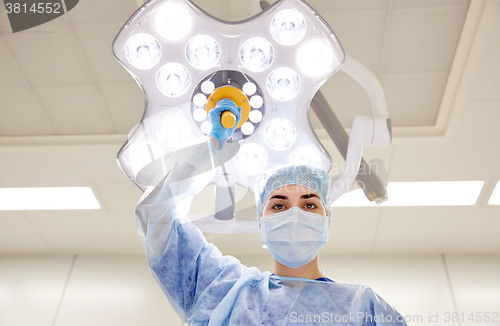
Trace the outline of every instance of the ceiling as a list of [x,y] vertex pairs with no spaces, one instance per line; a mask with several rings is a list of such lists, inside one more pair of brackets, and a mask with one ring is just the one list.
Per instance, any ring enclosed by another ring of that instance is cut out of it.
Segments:
[[[499,127],[500,113],[500,2],[493,0],[309,0],[310,4],[321,14],[334,30],[347,53],[365,65],[379,78],[385,91],[394,129],[394,143],[387,149],[365,148],[364,159],[382,158],[386,164],[389,181],[424,181],[483,180],[485,185],[476,205],[468,207],[414,207],[334,208],[328,246],[322,252],[341,254],[404,253],[499,253],[500,206],[488,206],[487,201],[500,175]],[[0,10],[0,187],[75,186],[91,186],[101,205],[101,210],[83,211],[0,211],[0,254],[123,254],[144,252],[135,229],[133,211],[141,193],[125,176],[116,164],[116,155],[131,128],[140,121],[144,110],[144,100],[140,89],[111,54],[111,43],[123,24],[137,9],[139,0],[85,0],[66,15],[29,31],[12,34],[6,13]],[[324,84],[321,90],[344,126],[349,127],[355,114],[370,114],[370,104],[362,88],[343,73],[338,73]],[[248,0],[198,0],[197,4],[216,17],[228,20],[243,20],[258,10],[257,2]],[[206,235],[226,254],[264,254],[258,235]],[[237,208],[237,218],[255,219],[255,208],[251,194],[239,189]],[[311,112],[311,120],[317,134],[335,162],[343,165],[343,160],[317,118]],[[197,198],[192,213],[213,212],[213,189],[207,187]]]

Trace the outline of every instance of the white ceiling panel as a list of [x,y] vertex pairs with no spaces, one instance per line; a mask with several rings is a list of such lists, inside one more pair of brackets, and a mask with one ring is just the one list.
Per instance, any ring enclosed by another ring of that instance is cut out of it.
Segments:
[[112,325],[129,326],[146,325],[150,326],[171,325],[181,325],[180,319],[150,273],[145,256],[113,257],[91,257],[79,256],[76,260],[61,306],[57,319],[53,326],[85,326],[89,325],[98,326],[107,326]]
[[500,130],[497,125],[500,120],[500,101],[470,101],[463,110],[462,115],[452,142],[406,144],[402,146],[396,146],[390,172],[390,181],[416,181],[487,180],[492,176],[499,176],[498,167],[500,163],[500,153],[497,149],[500,136]]
[[123,25],[133,14],[138,8],[136,0],[105,1],[99,0],[85,0],[79,2],[78,5],[67,14],[70,20],[73,25],[82,25],[105,24],[114,24],[114,23]]
[[75,34],[81,47],[96,84],[128,84],[135,83],[134,79],[129,74],[115,58],[112,52],[112,44],[114,39],[122,27],[122,24],[101,24],[97,25],[78,25],[74,27]]
[[17,68],[16,64],[9,52],[10,52],[2,38],[0,33],[0,71],[3,73],[0,73],[0,88],[24,87],[25,86],[21,73]]
[[[476,256],[454,255],[446,255],[446,264],[450,276],[450,280],[459,313],[464,313],[464,319],[461,326],[474,326],[479,325],[491,326],[498,325],[498,307],[500,307],[500,256],[496,255],[480,255]],[[497,316],[496,321],[492,318],[495,313]],[[486,316],[490,318],[486,322]]]
[[403,208],[383,208],[374,249],[374,253],[394,254],[401,253],[411,254],[422,253],[494,253],[500,251],[500,239],[497,232],[500,228],[500,210],[489,207],[483,208],[472,206],[468,207],[421,207]]
[[12,33],[12,29],[11,28],[10,23],[6,10],[3,10],[4,7],[3,6],[1,11],[0,9],[0,30],[2,33]]
[[89,186],[94,183],[119,183],[130,182],[117,165],[116,156],[121,145],[95,146],[94,147],[80,146],[28,147],[11,150],[5,147],[0,148],[0,179],[4,187],[84,186]]
[[52,254],[51,249],[21,211],[0,211],[0,254]]
[[92,86],[83,86],[79,87],[42,87],[33,89],[36,95],[42,105],[47,116],[58,134],[105,134],[114,132],[114,128],[106,111],[101,102],[99,93]]
[[309,4],[317,11],[322,15],[326,13],[353,12],[383,11],[387,10],[389,0],[384,0],[370,1],[360,0],[338,1],[312,0],[308,0],[307,3]]
[[497,10],[495,18],[493,21],[483,52],[478,65],[468,98],[471,99],[500,99],[500,28],[500,6]]
[[38,232],[50,246],[53,250],[53,254],[66,254],[70,253],[85,254],[144,254],[144,249],[136,231],[134,215],[133,211],[126,213],[107,213],[101,210],[89,210],[85,211],[26,211],[25,214]]
[[380,72],[380,68],[384,44],[385,29],[387,16],[387,13],[383,11],[369,12],[356,13],[323,15],[323,16],[334,32],[339,40],[346,54],[361,62],[374,73],[377,74]]
[[227,1],[223,0],[213,0],[209,1],[201,0],[194,0],[193,2],[195,4],[206,12],[213,16],[223,20],[238,20],[239,17],[245,16],[249,14],[248,8],[247,1],[236,0],[230,1],[239,6],[239,13],[236,14],[234,19],[229,16]]
[[48,257],[39,257],[32,256],[28,257],[2,257],[0,260],[0,311],[1,321],[3,325],[29,326],[29,325],[48,326],[52,326],[58,310],[60,301],[65,289],[65,283],[71,268],[72,256]]
[[25,88],[5,88],[0,90],[0,135],[35,135],[52,134],[54,131],[53,127],[44,113],[42,109],[30,91]]
[[434,72],[448,72],[451,66],[457,46],[458,41],[467,11],[467,6],[460,7],[393,11],[390,15],[389,29],[382,72],[392,74]]
[[434,125],[439,111],[441,100],[447,81],[448,73],[430,73],[428,74],[402,75],[386,75],[381,78],[381,83],[384,89],[386,97],[389,113],[394,126],[405,126]]
[[100,183],[95,186],[97,193],[98,191],[101,206],[106,210],[110,212],[128,212],[129,214],[133,214],[135,207],[143,193],[137,186],[131,182],[127,183]]
[[422,8],[443,7],[447,7],[468,6],[470,1],[471,0],[421,0],[417,1],[411,0],[398,0],[394,1],[391,1],[391,9],[418,9]]
[[79,52],[72,34],[69,28],[65,26],[50,26],[50,33],[29,33],[3,34],[3,38],[28,81],[33,86],[52,86],[89,84],[91,81],[88,73],[85,68],[83,59]]
[[139,86],[135,83],[131,84],[123,85],[104,85],[98,86],[107,111],[111,119],[117,133],[121,133],[128,134],[133,127],[141,121],[145,108],[145,103],[143,94]]
[[[370,101],[365,91],[356,81],[339,72],[339,78],[330,78],[320,89],[331,108],[343,126],[347,128],[351,126],[353,119],[356,114],[367,115],[372,115]],[[312,124],[314,128],[323,128],[321,124],[317,118],[315,118]]]

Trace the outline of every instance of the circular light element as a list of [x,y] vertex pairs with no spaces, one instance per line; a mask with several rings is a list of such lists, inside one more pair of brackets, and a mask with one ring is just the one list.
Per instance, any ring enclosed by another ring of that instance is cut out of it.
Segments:
[[299,91],[301,86],[300,79],[297,73],[293,70],[285,67],[281,67],[273,71],[269,76],[267,80],[267,88],[270,95],[275,99],[281,101],[287,101],[293,99],[297,95]]
[[252,108],[257,109],[261,107],[262,107],[263,103],[263,98],[261,96],[257,95],[250,97],[250,104]]
[[155,15],[154,23],[157,32],[164,38],[171,41],[179,40],[185,37],[191,29],[192,22],[191,17],[187,10],[180,5],[175,3],[168,3],[159,9]]
[[253,72],[260,72],[266,70],[270,66],[273,61],[274,55],[274,50],[270,42],[263,38],[259,37],[253,37],[244,42],[240,49],[240,59],[244,67],[249,70]]
[[321,158],[318,152],[314,149],[310,147],[299,147],[292,152],[289,158],[290,163],[297,165],[307,165],[312,166],[317,168],[321,168]]
[[289,148],[293,145],[295,141],[297,136],[295,127],[288,119],[278,118],[274,119],[268,123],[264,131],[264,139],[267,145],[272,149],[278,151],[283,151]]
[[201,89],[203,93],[207,94],[211,94],[215,89],[215,85],[212,81],[208,80],[201,84]]
[[242,89],[244,93],[248,96],[254,95],[257,89],[255,84],[251,82],[247,82],[243,85]]
[[254,132],[255,128],[253,124],[250,122],[246,122],[241,126],[241,130],[244,135],[250,135]]
[[143,33],[139,33],[131,37],[127,42],[125,48],[125,55],[129,63],[136,68],[143,70],[149,69],[155,66],[159,61],[161,57],[161,47],[158,41],[152,36],[148,34]]
[[211,128],[211,123],[208,121],[206,121],[202,123],[200,127],[201,131],[205,134],[209,134],[211,132],[212,126]]
[[207,101],[207,97],[203,94],[201,93],[197,93],[193,98],[193,102],[195,106],[200,107],[204,107]]
[[193,118],[197,121],[199,122],[203,121],[207,118],[207,114],[205,109],[199,108],[201,109],[198,109],[194,110],[193,114]]
[[235,162],[238,169],[244,174],[250,176],[255,175],[263,171],[266,166],[267,166],[268,158],[266,150],[261,146],[255,143],[247,143],[247,144],[242,145],[235,158]]
[[216,40],[211,37],[207,35],[198,35],[190,39],[186,47],[186,57],[188,61],[194,68],[202,70],[209,69],[213,67],[218,61],[220,56],[220,52],[219,45]]
[[312,41],[302,46],[298,53],[297,61],[298,65],[302,71],[306,74],[310,76],[317,76],[321,75],[325,73],[331,68],[333,61],[334,56],[333,52],[330,47],[326,44],[319,41]]
[[282,45],[288,46],[296,44],[302,40],[305,35],[306,31],[306,23],[304,18],[298,11],[291,9],[287,9],[281,11],[274,16],[271,22],[270,27],[271,34],[275,41]]
[[190,75],[188,71],[185,67],[180,64],[176,63],[168,63],[160,68],[157,74],[156,81],[157,86],[161,92],[165,95],[169,97],[178,97],[183,95],[188,89],[190,85],[191,81]]
[[165,117],[160,121],[158,125],[157,130],[158,139],[165,145],[170,147],[174,147],[180,144],[189,139],[191,131],[188,123],[183,117],[179,115],[173,114]]
[[249,114],[249,120],[254,123],[259,123],[262,119],[262,113],[258,110],[252,110]]

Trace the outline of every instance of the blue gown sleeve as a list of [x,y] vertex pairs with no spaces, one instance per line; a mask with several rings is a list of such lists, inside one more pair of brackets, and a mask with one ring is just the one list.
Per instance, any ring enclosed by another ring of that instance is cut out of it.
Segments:
[[356,321],[363,321],[359,325],[368,326],[408,326],[403,316],[393,307],[377,294],[370,287],[360,286],[360,292],[357,293],[362,297],[358,300],[354,300],[353,303],[357,303],[359,306],[354,309],[358,317]]
[[[178,177],[179,173],[185,173],[189,174],[189,170],[196,170],[192,165],[176,164],[169,175],[155,187],[150,187],[144,194],[135,209],[136,225],[140,237],[146,252],[149,267],[154,277],[176,311],[184,322],[195,324],[206,324],[210,318],[211,313],[241,276],[246,268],[236,258],[229,256],[223,256],[219,250],[212,244],[207,243],[201,231],[191,223],[187,215],[194,195],[205,187],[215,171],[206,172],[194,178],[183,179]],[[177,182],[171,182],[174,174]]]

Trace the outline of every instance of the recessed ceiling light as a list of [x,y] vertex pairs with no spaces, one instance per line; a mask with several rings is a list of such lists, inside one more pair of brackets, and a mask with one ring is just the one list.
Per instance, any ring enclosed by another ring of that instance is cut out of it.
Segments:
[[[485,181],[446,181],[444,182],[390,182],[387,187],[388,197],[390,199],[379,206],[454,206],[475,205]],[[370,202],[366,197],[361,189],[357,189],[343,195],[333,203],[332,207],[366,207],[377,206],[374,202]],[[499,204],[500,202],[500,190],[499,192]]]
[[94,209],[99,209],[100,205],[90,187],[41,187],[37,188],[0,188],[0,210],[71,210]]
[[488,202],[489,205],[500,205],[500,181],[498,182],[497,182],[496,186]]

